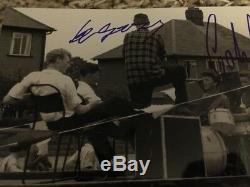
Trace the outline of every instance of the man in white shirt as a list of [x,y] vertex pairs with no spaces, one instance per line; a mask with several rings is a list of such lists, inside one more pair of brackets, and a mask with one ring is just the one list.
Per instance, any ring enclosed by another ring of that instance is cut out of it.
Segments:
[[48,84],[52,85],[58,89],[61,93],[64,106],[65,110],[65,118],[63,118],[63,112],[59,112],[41,113],[42,119],[46,122],[49,129],[59,131],[76,128],[85,124],[109,117],[114,116],[134,114],[134,111],[128,102],[123,100],[119,98],[113,98],[100,104],[100,100],[94,101],[86,105],[81,105],[82,101],[78,95],[74,83],[71,78],[63,74],[69,66],[71,55],[67,50],[63,49],[56,49],[49,52],[46,56],[46,62],[45,60],[46,69],[39,72],[33,72],[28,75],[19,83],[15,85],[3,99],[3,103],[10,104],[14,104],[25,98],[29,94],[30,90],[30,86],[32,86],[31,90],[34,95],[44,96],[52,94],[57,92],[53,88],[49,87],[45,87],[33,86],[31,85],[38,84]]
[[[29,93],[29,89],[31,85],[38,84],[36,85],[43,84],[49,84],[55,86],[61,93],[66,114],[65,113],[65,117],[70,117],[77,113],[84,113],[88,111],[93,105],[86,107],[85,105],[81,105],[81,100],[78,95],[74,84],[71,78],[63,74],[69,66],[69,62],[71,57],[70,53],[64,49],[56,49],[51,51],[47,54],[45,63],[47,67],[43,71],[33,72],[28,75],[19,83],[15,85],[3,99],[3,103],[13,104],[24,98]],[[41,87],[32,87],[32,93],[36,95],[43,96],[51,94],[56,92],[56,90],[50,87]],[[53,112],[51,113],[41,113],[42,119],[47,122],[55,121],[63,117],[61,112]]]
[[[46,67],[44,70],[30,73],[30,74],[23,78],[23,80],[15,85],[3,99],[3,103],[8,104],[15,104],[29,96],[30,88],[33,85],[48,84],[52,85],[57,88],[60,92],[62,97],[63,103],[65,110],[65,117],[68,118],[72,116],[76,113],[84,113],[91,109],[91,108],[97,103],[93,102],[88,105],[81,105],[82,100],[80,98],[77,94],[76,88],[71,78],[63,74],[69,66],[69,62],[71,58],[71,53],[64,49],[54,49],[47,54],[45,63]],[[34,86],[30,89],[34,95],[45,96],[56,92],[56,90],[48,86],[44,87]],[[44,121],[48,123],[48,122],[57,121],[63,117],[63,112],[51,112],[49,113],[41,113],[41,116]],[[48,154],[46,153],[40,153],[43,154]],[[72,126],[68,128],[73,128]]]
[[[109,159],[110,155],[106,156],[105,154],[107,147],[110,151],[112,149],[109,143],[107,137],[102,133],[100,133],[94,129],[92,131],[84,134],[84,140],[85,144],[82,147],[80,151],[81,169],[97,169],[100,167],[99,162],[105,159]],[[89,64],[90,65],[98,66],[93,64],[88,63],[79,57],[75,57],[71,59],[71,66],[67,69],[66,74],[71,77],[74,82],[77,89],[78,96],[82,99],[82,104],[88,105],[94,102],[102,102],[101,98],[98,97],[95,92],[92,88],[87,82],[85,78],[88,77],[87,75],[95,74],[99,70],[98,67],[93,71],[89,68]],[[74,169],[77,160],[78,154],[78,150],[66,161],[66,169]],[[82,71],[85,74],[81,74]]]

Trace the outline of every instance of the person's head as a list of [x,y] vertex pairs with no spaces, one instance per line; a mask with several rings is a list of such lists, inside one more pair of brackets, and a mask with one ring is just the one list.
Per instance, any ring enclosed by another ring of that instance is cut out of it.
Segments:
[[219,84],[219,79],[218,75],[217,75],[213,72],[207,71],[202,73],[202,78],[203,88],[205,92],[209,91],[216,90]]
[[70,66],[69,60],[70,62],[71,57],[71,53],[65,49],[61,48],[60,49],[56,49],[52,50],[51,51],[47,53],[46,57],[45,64],[47,68],[52,68],[57,70],[63,73],[65,73],[66,69]]
[[81,78],[80,79],[88,83],[93,86],[97,86],[97,85],[99,81],[99,68],[97,64],[90,63],[86,63],[80,70],[80,74]]
[[81,78],[80,70],[84,67],[87,62],[82,59],[83,58],[77,57],[72,57],[70,61],[70,65],[67,69],[65,73],[67,75],[72,78],[72,79],[77,86],[78,84],[78,82]]
[[97,86],[96,85],[99,80],[99,68],[97,64],[90,63],[86,61],[79,57],[75,57],[70,60],[70,65],[66,71],[66,75],[70,76],[77,86],[77,82],[79,81],[83,81],[93,86]]
[[138,13],[140,14],[136,14],[134,17],[133,23],[137,28],[141,28],[146,27],[150,25],[150,23],[149,19],[147,15],[142,13]]
[[245,86],[250,85],[250,72],[244,71],[239,73],[240,78],[241,86]]

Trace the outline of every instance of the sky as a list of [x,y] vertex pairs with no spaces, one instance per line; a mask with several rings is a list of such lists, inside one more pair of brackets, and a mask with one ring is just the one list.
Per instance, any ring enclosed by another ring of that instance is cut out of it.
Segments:
[[[113,34],[101,43],[101,38],[104,34],[96,34],[94,35],[84,42],[80,44],[76,42],[74,43],[68,43],[86,23],[91,20],[84,28],[85,31],[90,28],[94,28],[92,32],[96,32],[106,24],[111,23],[110,28],[116,28],[133,22],[133,16],[138,13],[146,13],[149,17],[151,24],[152,24],[160,20],[164,23],[172,19],[185,19],[185,10],[188,8],[182,7],[180,8],[164,8],[142,9],[70,9],[26,8],[17,8],[17,10],[57,30],[51,34],[47,36],[45,53],[46,53],[52,49],[59,48],[64,48],[69,50],[73,56],[79,56],[86,60],[92,61],[92,58],[122,44],[126,32],[121,33],[121,32]],[[217,18],[217,23],[229,28],[230,28],[230,22],[234,23],[235,31],[240,33],[250,38],[248,28],[246,15],[250,14],[249,7],[198,7],[203,11],[204,17],[204,21],[207,21],[209,14],[215,14]],[[128,32],[134,30],[132,27]],[[191,32],[190,35],[192,37]]]

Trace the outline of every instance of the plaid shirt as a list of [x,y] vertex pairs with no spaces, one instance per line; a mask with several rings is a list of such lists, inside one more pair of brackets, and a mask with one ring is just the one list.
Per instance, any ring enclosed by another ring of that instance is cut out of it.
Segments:
[[164,42],[161,36],[157,34],[152,34],[146,29],[138,29],[138,30],[127,33],[124,39],[123,53],[125,60],[126,69],[128,84],[135,84],[145,82],[153,79],[162,77],[164,74],[163,62],[165,54]]

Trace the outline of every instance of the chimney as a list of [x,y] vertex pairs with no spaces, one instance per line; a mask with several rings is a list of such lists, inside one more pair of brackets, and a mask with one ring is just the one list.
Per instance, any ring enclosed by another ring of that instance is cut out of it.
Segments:
[[201,10],[198,8],[193,7],[189,7],[185,12],[186,19],[197,25],[204,25],[203,20],[203,14],[202,10]]

